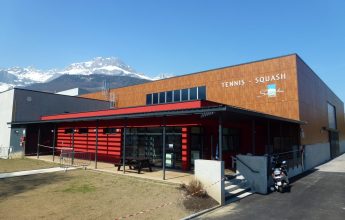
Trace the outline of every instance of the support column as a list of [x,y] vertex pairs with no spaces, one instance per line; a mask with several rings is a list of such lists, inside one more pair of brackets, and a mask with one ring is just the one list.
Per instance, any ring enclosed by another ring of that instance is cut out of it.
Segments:
[[163,154],[163,164],[162,162],[163,166],[163,180],[165,180],[166,163],[166,146],[165,148],[166,142],[166,126],[164,122],[163,133],[163,152],[162,150]]
[[74,163],[75,150],[74,147],[74,140],[75,128],[73,128],[72,135],[72,166]]
[[126,125],[125,123],[123,134],[123,153],[122,157],[123,165],[122,163],[123,169],[123,173],[125,173],[125,158],[126,150],[125,152],[126,144]]
[[98,126],[99,128],[98,123],[98,121],[96,121],[96,128],[95,132],[96,134],[95,149],[95,169],[97,169],[98,150]]
[[54,125],[53,134],[53,163],[55,160],[55,153],[56,139],[56,125]]
[[270,152],[271,150],[270,151],[271,146],[271,131],[270,126],[271,128],[270,123],[270,122],[271,121],[267,120],[267,148],[265,153],[268,154],[272,152]]
[[218,148],[219,158],[218,160],[222,161],[223,157],[222,159],[222,152],[223,133],[222,115],[219,115],[219,122],[218,137],[219,135],[218,140],[219,145]]
[[39,153],[40,139],[40,127],[38,127],[38,135],[37,148],[37,159],[39,159]]
[[255,128],[255,119],[253,119],[252,122],[252,154],[255,155],[256,142],[256,138],[255,133],[256,133]]

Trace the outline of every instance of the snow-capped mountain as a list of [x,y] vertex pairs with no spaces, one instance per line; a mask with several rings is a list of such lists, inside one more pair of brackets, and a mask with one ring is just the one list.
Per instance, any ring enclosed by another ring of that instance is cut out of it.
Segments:
[[122,76],[131,77],[146,80],[156,80],[157,78],[152,78],[148,77],[141,73],[139,73],[119,59],[113,57],[107,58],[97,57],[90,61],[84,62],[74,63],[61,70],[55,69],[47,70],[47,71],[36,69],[32,67],[23,68],[19,67],[15,67],[4,69],[0,69],[0,92],[6,90],[11,87],[25,87],[29,86],[33,84],[42,83],[47,83],[64,75],[75,75],[88,76],[93,75]]

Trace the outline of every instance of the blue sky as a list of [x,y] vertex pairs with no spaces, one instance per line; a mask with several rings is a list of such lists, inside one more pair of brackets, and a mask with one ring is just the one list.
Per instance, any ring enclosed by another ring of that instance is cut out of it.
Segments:
[[16,66],[33,66],[40,69],[62,68],[73,62],[85,61],[98,56],[113,56],[118,57],[138,71],[153,76],[165,73],[178,75],[293,53],[298,53],[306,62],[334,91],[341,99],[345,101],[345,91],[343,87],[345,80],[345,0],[325,0],[255,1],[243,0],[239,1],[201,0],[111,0],[21,0],[0,0],[0,68]]

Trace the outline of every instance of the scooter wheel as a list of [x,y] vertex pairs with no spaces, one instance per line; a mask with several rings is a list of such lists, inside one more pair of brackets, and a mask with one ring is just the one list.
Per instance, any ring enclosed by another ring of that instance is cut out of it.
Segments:
[[278,190],[280,193],[283,193],[283,187],[279,187]]

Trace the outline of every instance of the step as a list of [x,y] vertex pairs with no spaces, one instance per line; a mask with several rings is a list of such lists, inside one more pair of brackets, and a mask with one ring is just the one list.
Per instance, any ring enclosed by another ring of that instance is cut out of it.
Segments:
[[224,200],[226,200],[226,204],[227,204],[237,201],[253,194],[255,192],[250,191],[246,191],[248,192],[245,192],[237,196],[231,197],[231,198],[229,197]]
[[235,197],[237,198],[241,198],[244,196],[240,196],[243,194],[247,195],[250,190],[251,190],[250,187],[245,187],[247,188],[238,188],[230,192],[226,191],[225,192],[225,200],[228,200]]
[[229,192],[234,190],[238,188],[246,188],[248,187],[247,182],[248,181],[242,181],[240,182],[235,184],[231,182],[228,182],[224,184],[224,187],[226,191],[230,191]]

